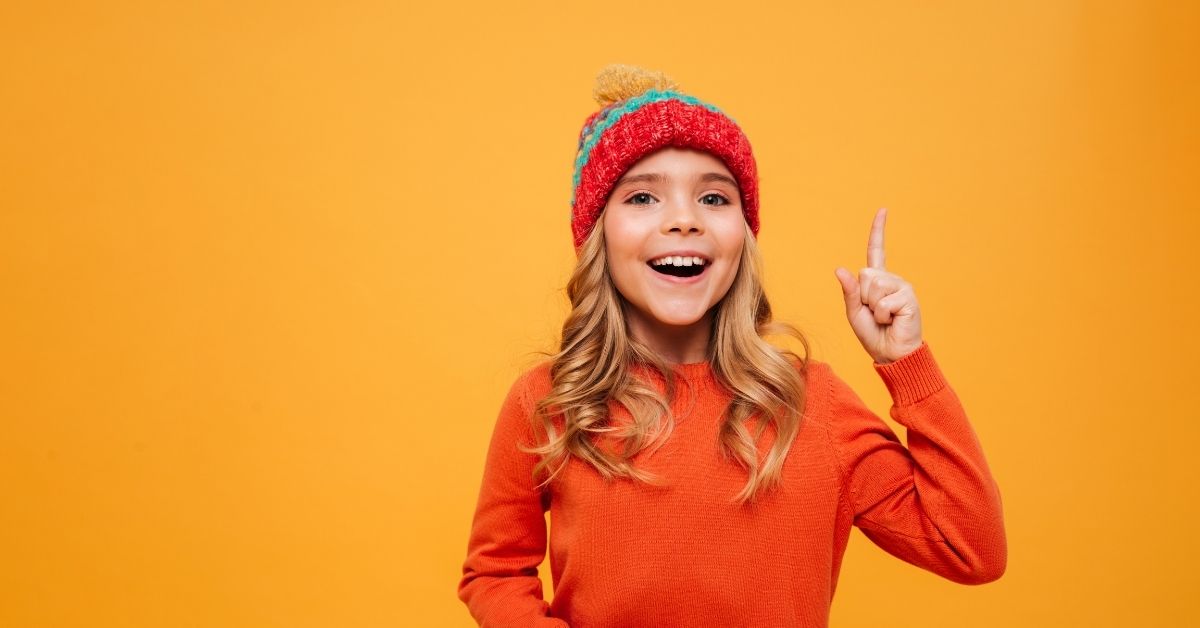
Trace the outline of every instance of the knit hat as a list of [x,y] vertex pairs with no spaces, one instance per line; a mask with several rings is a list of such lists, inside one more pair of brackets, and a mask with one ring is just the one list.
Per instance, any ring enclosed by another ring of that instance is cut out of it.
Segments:
[[580,133],[574,166],[571,225],[577,253],[594,226],[616,181],[643,156],[666,146],[699,149],[719,157],[737,180],[745,218],[756,238],[759,230],[757,168],[748,139],[733,119],[712,105],[679,91],[677,85],[662,73],[622,64],[611,64],[598,73],[593,95],[601,109],[588,116]]

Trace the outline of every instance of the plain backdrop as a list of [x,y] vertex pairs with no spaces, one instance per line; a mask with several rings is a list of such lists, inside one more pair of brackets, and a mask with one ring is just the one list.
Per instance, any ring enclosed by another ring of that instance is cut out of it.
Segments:
[[744,127],[759,160],[767,290],[779,317],[795,323],[875,411],[886,418],[890,400],[846,322],[835,267],[862,268],[871,216],[887,206],[887,267],[915,285],[930,346],[966,407],[1003,494],[1010,554],[1004,578],[979,588],[956,585],[885,554],[854,530],[831,611],[833,627],[1175,626],[1197,615],[1197,403],[1196,262],[1200,19],[1195,2],[1049,2],[661,3],[616,1],[599,3],[207,2],[11,3],[0,9],[0,569],[0,625],[11,626],[381,627],[474,625],[455,595],[487,444],[505,390],[538,349],[552,349],[567,306],[563,289],[574,259],[568,223],[571,165],[597,70],[614,61],[663,70],[688,92],[722,107]]

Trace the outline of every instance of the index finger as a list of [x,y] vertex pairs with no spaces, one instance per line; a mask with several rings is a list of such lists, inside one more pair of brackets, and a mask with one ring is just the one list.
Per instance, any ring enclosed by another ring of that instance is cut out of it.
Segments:
[[884,269],[885,260],[884,243],[884,228],[886,217],[886,208],[880,208],[875,216],[870,233],[867,250],[867,265],[871,268]]

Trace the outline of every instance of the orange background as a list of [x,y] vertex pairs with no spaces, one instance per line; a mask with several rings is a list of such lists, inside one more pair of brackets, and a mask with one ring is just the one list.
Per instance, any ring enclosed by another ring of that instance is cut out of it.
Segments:
[[970,413],[1004,497],[1010,553],[1007,575],[982,588],[957,585],[894,559],[854,531],[832,610],[832,626],[1178,626],[1197,614],[1197,508],[1196,261],[1200,19],[1192,2],[857,3],[846,6],[620,2],[479,6],[393,3],[26,3],[0,8],[0,428],[0,624],[7,626],[473,626],[455,594],[490,431],[505,390],[536,348],[550,348],[566,308],[563,288],[573,260],[568,221],[571,163],[597,69],[613,61],[665,70],[686,90],[729,111],[749,134],[760,163],[768,292],[780,317],[795,322],[874,409],[885,417],[890,400],[846,322],[834,267],[861,268],[873,211],[888,206],[887,267],[915,285],[930,345]]

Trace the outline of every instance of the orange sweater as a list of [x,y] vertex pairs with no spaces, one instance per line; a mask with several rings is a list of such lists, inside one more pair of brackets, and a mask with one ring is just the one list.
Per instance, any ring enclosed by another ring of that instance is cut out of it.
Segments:
[[[1000,495],[960,401],[940,370],[927,344],[921,347],[887,366],[872,363],[892,396],[891,416],[907,429],[908,448],[827,364],[811,359],[807,376],[808,398],[799,433],[784,466],[781,490],[765,493],[758,504],[740,507],[729,502],[747,481],[745,471],[721,457],[716,441],[719,415],[731,397],[716,384],[708,363],[678,365],[677,370],[699,397],[689,413],[689,389],[681,386],[672,406],[678,422],[667,443],[654,455],[639,454],[633,461],[672,484],[658,488],[624,479],[608,484],[588,465],[574,458],[549,488],[536,493],[530,471],[537,457],[517,451],[516,442],[532,443],[535,431],[529,420],[534,402],[550,392],[548,361],[519,376],[504,401],[491,439],[458,594],[480,626],[572,626],[576,628],[634,626],[826,626],[851,525],[857,526],[872,542],[898,558],[959,583],[980,584],[998,579],[1005,570],[1007,550]],[[545,603],[537,569],[546,553],[548,538],[554,604]],[[769,427],[758,445],[765,455],[775,434]],[[615,402],[611,407],[614,422],[629,415]],[[549,537],[544,512],[550,510]],[[651,377],[662,391],[662,377]]]

